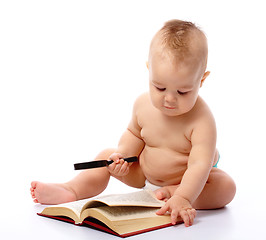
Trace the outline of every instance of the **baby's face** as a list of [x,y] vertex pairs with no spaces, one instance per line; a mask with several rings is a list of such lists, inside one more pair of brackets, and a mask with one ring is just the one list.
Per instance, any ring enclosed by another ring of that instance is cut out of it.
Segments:
[[151,61],[149,65],[150,97],[153,105],[164,114],[168,116],[178,116],[188,112],[192,109],[195,104],[198,97],[198,92],[203,80],[202,71],[201,66],[189,67],[185,66],[181,64],[173,64],[170,60],[166,59],[161,59],[158,57],[152,57]]

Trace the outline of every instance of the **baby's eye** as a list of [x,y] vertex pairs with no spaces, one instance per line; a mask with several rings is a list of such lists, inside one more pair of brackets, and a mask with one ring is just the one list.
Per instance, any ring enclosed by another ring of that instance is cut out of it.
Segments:
[[178,90],[178,92],[177,90],[178,94],[183,95],[187,94],[187,92],[183,92]]
[[157,87],[155,88],[159,91],[165,91],[167,89],[165,88],[161,88]]

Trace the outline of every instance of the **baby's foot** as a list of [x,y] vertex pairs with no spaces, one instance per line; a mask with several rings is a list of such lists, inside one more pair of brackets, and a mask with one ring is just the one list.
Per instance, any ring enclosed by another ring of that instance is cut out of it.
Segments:
[[170,199],[177,187],[176,185],[171,185],[173,186],[168,186],[162,187],[154,191],[155,194],[157,198],[158,199],[166,202],[167,201]]
[[35,203],[48,204],[57,204],[74,201],[77,200],[76,195],[73,190],[65,184],[41,183],[43,182],[41,182],[34,181],[31,183],[31,187],[30,189],[33,200]]

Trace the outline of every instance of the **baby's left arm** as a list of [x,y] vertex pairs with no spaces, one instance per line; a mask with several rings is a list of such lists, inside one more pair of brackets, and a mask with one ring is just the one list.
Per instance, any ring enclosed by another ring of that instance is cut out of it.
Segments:
[[191,140],[192,148],[189,157],[188,163],[188,167],[186,171],[183,176],[181,183],[174,193],[172,197],[168,200],[164,207],[157,214],[163,214],[170,210],[171,213],[172,223],[175,224],[178,216],[182,217],[184,221],[186,226],[192,225],[193,221],[195,217],[195,211],[192,207],[192,203],[197,199],[204,187],[206,183],[213,164],[213,160],[215,155],[216,147],[216,129],[214,120],[212,118],[210,119],[201,121],[193,131],[191,136]]
[[188,161],[188,167],[183,177],[180,185],[174,193],[183,197],[193,203],[197,198],[203,189],[206,183],[213,165],[213,162],[216,150],[216,132],[215,121],[208,121],[198,125],[193,131],[191,137],[191,142],[192,146]]

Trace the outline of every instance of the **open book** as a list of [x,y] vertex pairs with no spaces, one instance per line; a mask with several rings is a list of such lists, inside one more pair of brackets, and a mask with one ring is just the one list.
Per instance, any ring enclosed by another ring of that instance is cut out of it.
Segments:
[[155,214],[157,210],[164,205],[164,202],[157,199],[152,191],[148,190],[142,190],[142,191],[125,194],[120,194],[103,196],[96,198],[86,199],[68,203],[50,206],[44,209],[39,215],[61,220],[79,225],[88,226],[117,235],[121,237],[126,237],[145,232],[172,225],[170,215],[159,216]]

